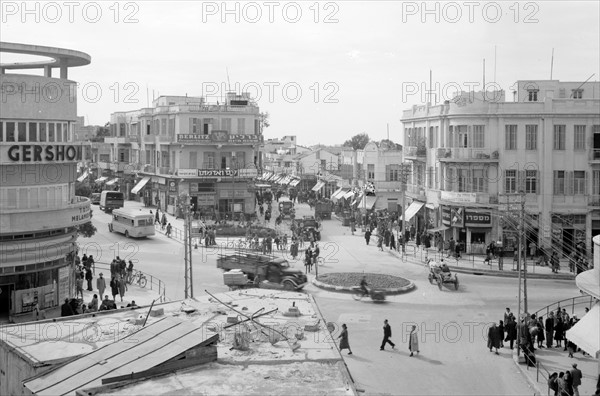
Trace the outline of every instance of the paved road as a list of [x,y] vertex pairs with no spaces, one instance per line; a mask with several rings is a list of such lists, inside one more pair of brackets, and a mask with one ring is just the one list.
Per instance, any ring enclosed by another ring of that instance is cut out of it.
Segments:
[[[344,353],[345,360],[358,386],[368,394],[479,395],[530,395],[534,393],[512,362],[509,348],[501,349],[500,357],[488,351],[485,340],[487,324],[502,318],[505,307],[517,308],[517,284],[515,279],[460,274],[460,290],[444,288],[441,292],[427,281],[427,269],[418,262],[403,262],[390,252],[380,252],[373,244],[366,246],[362,236],[351,236],[348,227],[342,227],[338,220],[325,221],[321,249],[326,261],[320,268],[320,272],[352,271],[382,273],[403,276],[415,282],[417,288],[409,293],[388,298],[387,303],[378,305],[368,302],[355,302],[350,295],[328,292],[310,285],[305,289],[314,296],[327,320],[348,325],[353,355],[349,356]],[[80,240],[82,247],[95,255],[91,250],[100,247],[102,256],[100,261],[109,261],[116,253],[127,260],[132,258],[139,268],[159,277],[167,283],[167,296],[172,299],[183,298],[183,245],[159,234],[148,240],[128,240],[122,235],[109,233],[106,224],[111,218],[95,209],[93,219],[100,232],[92,238]],[[196,294],[203,293],[204,289],[217,292],[226,290],[222,283],[222,273],[215,266],[216,251],[207,252],[201,248],[194,253],[194,285]],[[529,306],[535,309],[561,299],[579,295],[573,281],[529,280]],[[420,331],[420,357],[408,357],[406,336],[412,323],[416,323]],[[396,350],[379,351],[382,335],[382,321],[388,318],[392,326]],[[298,205],[299,215],[308,214],[308,206]],[[128,207],[138,205],[127,202]],[[302,268],[299,262],[295,266]]]

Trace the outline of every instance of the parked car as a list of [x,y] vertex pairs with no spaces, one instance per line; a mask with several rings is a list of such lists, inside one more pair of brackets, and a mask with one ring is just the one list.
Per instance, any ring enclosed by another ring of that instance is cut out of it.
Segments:
[[99,193],[92,193],[91,196],[91,203],[95,205],[99,205],[100,204],[101,194]]

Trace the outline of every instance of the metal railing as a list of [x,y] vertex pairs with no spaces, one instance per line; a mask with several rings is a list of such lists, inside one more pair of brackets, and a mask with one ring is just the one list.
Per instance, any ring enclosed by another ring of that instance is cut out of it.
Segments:
[[[145,275],[148,282],[145,288],[149,288],[149,289],[158,293],[160,302],[167,302],[166,293],[166,287],[164,282],[158,278],[144,271],[139,271],[144,275]],[[92,269],[94,276],[96,276],[96,269],[106,271],[110,274],[110,264],[102,262],[94,262]],[[135,283],[130,284],[135,286]]]
[[578,296],[571,298],[558,301],[551,304],[535,312],[536,317],[538,317],[545,312],[545,317],[551,312],[556,312],[558,308],[565,309],[570,307],[571,313],[571,317],[575,312],[576,307],[582,310],[587,307],[591,309],[591,308],[597,300],[593,297],[589,295],[583,296]]

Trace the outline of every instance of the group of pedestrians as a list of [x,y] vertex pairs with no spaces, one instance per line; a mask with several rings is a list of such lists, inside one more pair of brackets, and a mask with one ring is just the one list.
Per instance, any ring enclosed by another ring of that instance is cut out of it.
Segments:
[[310,245],[305,251],[305,256],[304,261],[306,272],[307,274],[312,272],[312,267],[318,265],[318,260],[320,253],[320,249],[318,243],[312,243],[312,241]]
[[553,391],[553,396],[579,396],[579,389],[578,389],[582,382],[583,375],[580,369],[578,369],[577,364],[573,362],[571,370],[566,370],[563,372],[558,373],[554,372],[549,376],[548,383],[549,389]]
[[[396,345],[392,340],[392,329],[387,319],[385,319],[383,323],[383,339],[380,347],[380,351],[384,351],[387,344],[389,344],[394,350]],[[408,348],[410,352],[409,358],[410,357],[414,356],[414,353],[419,353],[419,344],[418,340],[417,327],[413,324],[409,337]],[[337,337],[340,341],[339,346],[340,352],[345,349],[348,349],[348,355],[353,355],[349,342],[348,328],[346,324],[342,324],[341,334]]]

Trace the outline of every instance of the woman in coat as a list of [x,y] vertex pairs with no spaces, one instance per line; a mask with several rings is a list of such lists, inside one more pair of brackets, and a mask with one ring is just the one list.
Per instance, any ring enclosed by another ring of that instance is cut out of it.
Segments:
[[416,327],[417,326],[413,325],[409,336],[409,346],[410,356],[412,357],[414,352],[416,351],[418,355],[419,352],[418,335],[416,331]]
[[554,339],[555,339],[557,343],[557,347],[561,347],[562,341],[564,337],[564,328],[562,318],[558,317],[554,328],[555,333],[554,334]]
[[118,288],[121,301],[122,302],[125,295],[126,287],[124,280],[120,277],[118,279],[117,277],[118,283]]
[[498,330],[498,328],[494,322],[490,328],[489,327],[488,334],[488,340],[487,345],[489,348],[490,352],[492,352],[492,348],[495,348],[496,350],[495,354],[499,355],[498,350],[499,346],[500,348],[500,334]]
[[339,336],[338,335],[338,339],[341,339],[340,342],[339,346],[340,352],[344,349],[348,349],[349,350],[348,355],[352,355],[352,353],[351,349],[349,345],[348,337],[348,333],[346,324],[342,324],[342,330]]
[[517,331],[516,322],[514,316],[510,315],[509,316],[506,325],[506,336],[505,341],[510,342],[510,347],[512,350],[514,346],[514,342],[516,339],[517,335]]
[[119,294],[119,286],[117,278],[113,276],[110,282],[111,292],[113,299],[114,301],[116,296],[117,295]]
[[544,325],[543,316],[539,316],[537,323],[538,332],[537,334],[538,348],[543,348],[543,343],[545,340],[545,330]]
[[548,317],[546,318],[545,322],[546,340],[546,344],[547,348],[551,348],[553,347],[554,321],[554,313],[550,312]]
[[505,329],[503,320],[500,320],[499,323],[498,327],[498,331],[500,342],[500,347],[504,348],[504,344],[503,344]]

